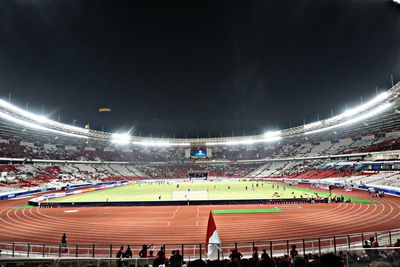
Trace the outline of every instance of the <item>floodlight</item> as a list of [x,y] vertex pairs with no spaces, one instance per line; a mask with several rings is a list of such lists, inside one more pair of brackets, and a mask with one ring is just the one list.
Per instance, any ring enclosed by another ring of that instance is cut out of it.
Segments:
[[346,125],[353,124],[366,119],[374,116],[384,111],[390,107],[391,107],[392,104],[390,103],[386,103],[382,105],[381,105],[374,109],[366,113],[359,116],[346,121],[342,123],[339,124],[341,125]]
[[73,137],[82,138],[89,138],[86,136],[65,132],[49,128],[26,121],[14,117],[10,115],[0,111],[0,117],[4,119],[23,126],[38,130],[55,133],[62,135]]
[[281,140],[283,138],[277,134],[280,134],[280,130],[279,132],[275,132],[269,136],[259,139],[250,139],[236,140],[220,142],[211,142],[204,144],[207,146],[227,145],[231,146],[232,145],[252,145],[256,143],[268,142],[272,142]]
[[39,115],[29,112],[18,107],[13,105],[10,103],[2,99],[0,99],[0,107],[2,107],[15,113],[28,119],[33,120],[42,124],[46,124],[75,131],[83,133],[88,133],[90,129],[85,129],[83,128],[70,125],[57,122],[50,119],[44,116]]
[[392,105],[392,103],[385,103],[373,109],[366,113],[362,114],[359,116],[345,121],[337,124],[322,128],[314,130],[309,131],[304,133],[306,135],[322,132],[340,127],[350,125],[361,121],[370,118],[383,112],[390,108]]
[[322,123],[321,121],[316,121],[318,122],[315,122],[307,124],[304,125],[304,129],[308,129],[320,126]]
[[359,113],[365,111],[380,102],[386,99],[389,95],[389,93],[385,92],[383,92],[371,100],[364,104],[352,109],[348,110],[341,114],[344,117],[350,117]]
[[111,135],[111,142],[115,144],[122,145],[126,145],[130,143],[130,141],[131,137],[129,133],[115,133]]
[[268,138],[269,137],[273,137],[280,136],[282,132],[280,130],[278,131],[273,131],[265,132],[263,135],[263,136]]

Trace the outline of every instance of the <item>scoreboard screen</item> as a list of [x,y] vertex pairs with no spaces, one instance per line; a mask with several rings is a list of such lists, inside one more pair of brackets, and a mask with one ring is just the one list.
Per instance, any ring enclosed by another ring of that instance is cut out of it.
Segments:
[[207,152],[206,148],[192,148],[191,151],[191,157],[207,157]]

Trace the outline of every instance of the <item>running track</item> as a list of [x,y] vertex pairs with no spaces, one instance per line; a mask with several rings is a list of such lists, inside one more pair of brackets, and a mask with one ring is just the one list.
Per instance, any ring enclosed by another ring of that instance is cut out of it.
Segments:
[[[208,217],[211,209],[255,208],[268,207],[259,205],[221,206],[180,206],[158,207],[109,207],[77,208],[39,208],[13,210],[12,207],[26,205],[28,199],[0,201],[0,242],[25,242],[58,243],[63,232],[67,233],[69,243],[124,244],[179,244],[184,243],[189,244],[204,243]],[[330,204],[317,204],[267,205],[271,207],[277,206],[285,212],[281,213],[229,215],[214,215],[217,227],[222,242],[229,242],[305,238],[350,234],[363,232],[388,230],[400,228],[400,198],[387,196],[382,199],[376,199],[378,204],[362,204],[352,203]],[[356,197],[369,198],[366,192],[353,192],[347,194]]]

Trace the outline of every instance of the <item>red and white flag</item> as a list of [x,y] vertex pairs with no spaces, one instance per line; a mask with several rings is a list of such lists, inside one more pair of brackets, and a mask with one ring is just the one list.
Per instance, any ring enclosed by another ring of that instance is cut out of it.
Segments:
[[218,259],[218,253],[221,249],[221,242],[217,231],[215,222],[211,210],[210,212],[207,229],[206,246],[206,250],[208,258],[212,260],[217,259]]

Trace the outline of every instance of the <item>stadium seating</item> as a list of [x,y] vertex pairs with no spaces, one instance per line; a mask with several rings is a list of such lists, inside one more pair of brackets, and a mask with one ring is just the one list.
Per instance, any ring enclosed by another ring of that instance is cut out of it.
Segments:
[[[57,182],[68,183],[121,179],[122,176],[132,180],[136,177],[165,178],[187,178],[190,171],[206,172],[212,177],[295,178],[299,179],[306,178],[310,179],[349,178],[360,183],[368,183],[372,181],[376,184],[385,185],[398,185],[397,172],[392,175],[381,175],[385,179],[381,181],[378,174],[364,174],[362,169],[352,167],[334,166],[335,162],[321,157],[333,155],[347,155],[360,152],[389,151],[400,149],[400,132],[386,132],[370,133],[364,136],[343,137],[336,140],[322,140],[318,142],[312,142],[306,139],[274,144],[239,146],[216,146],[211,148],[213,153],[212,162],[207,162],[185,159],[184,149],[179,147],[153,148],[132,146],[131,148],[123,148],[116,146],[93,144],[77,144],[64,141],[57,144],[43,140],[33,135],[31,140],[14,136],[0,136],[0,158],[22,158],[22,162],[16,165],[4,161],[4,165],[0,165],[0,183],[2,187],[12,188],[41,186]],[[63,160],[74,160],[80,163],[59,164],[55,163],[51,165],[25,164],[32,159]],[[125,165],[117,162],[130,162]],[[260,162],[246,162],[250,160]],[[328,161],[332,164],[327,166]],[[365,177],[366,181],[360,178]]]
[[[112,147],[101,145],[90,145],[82,144],[78,146],[71,143],[60,143],[56,145],[47,143],[33,136],[31,141],[24,138],[18,139],[18,137],[0,136],[0,157],[7,158],[15,158],[38,159],[61,160],[100,161],[127,162],[183,162],[185,159],[184,151],[180,148],[160,148],[134,147],[127,149],[123,149],[119,147]],[[311,142],[307,140],[300,141],[295,141],[275,144],[221,147],[212,147],[213,157],[214,160],[228,160],[233,162],[241,160],[277,159],[315,157],[327,155],[346,154],[361,152],[387,151],[400,149],[400,140],[398,132],[389,132],[387,133],[381,133],[369,134],[365,136],[345,137],[335,140],[322,140],[319,142]]]

